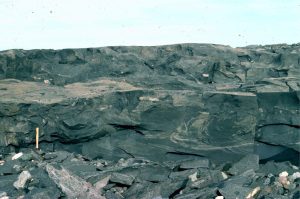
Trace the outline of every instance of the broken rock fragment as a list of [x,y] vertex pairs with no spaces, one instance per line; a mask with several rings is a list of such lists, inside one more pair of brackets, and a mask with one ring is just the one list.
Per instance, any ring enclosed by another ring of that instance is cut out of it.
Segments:
[[113,173],[111,176],[110,181],[113,182],[122,184],[127,185],[131,185],[133,183],[134,179],[134,178],[135,177],[124,174],[118,173]]
[[12,158],[12,160],[15,160],[21,157],[23,154],[22,152],[15,154]]
[[18,180],[13,183],[15,184],[13,184],[16,189],[23,189],[25,186],[27,182],[27,181],[31,179],[31,174],[27,171],[22,171],[18,178]]
[[244,157],[239,161],[232,166],[229,170],[228,172],[231,174],[235,175],[240,174],[248,170],[253,169],[254,171],[259,169],[259,156],[254,154],[249,154]]
[[79,177],[72,174],[67,170],[63,168],[61,170],[57,169],[51,165],[47,164],[46,169],[50,178],[58,185],[67,196],[69,198],[79,198],[100,199],[105,199],[101,194],[100,190],[98,190],[91,184],[87,182]]

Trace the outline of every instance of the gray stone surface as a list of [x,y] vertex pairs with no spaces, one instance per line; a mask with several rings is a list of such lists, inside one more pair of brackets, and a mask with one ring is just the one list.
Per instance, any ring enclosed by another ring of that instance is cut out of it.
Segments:
[[0,148],[8,145],[23,146],[34,142],[33,132],[36,127],[41,127],[41,141],[50,142],[58,141],[66,144],[83,143],[76,149],[90,158],[97,158],[115,159],[133,157],[140,157],[160,161],[175,153],[200,155],[216,160],[236,160],[253,151],[254,135],[258,141],[286,147],[299,151],[299,77],[297,72],[299,68],[299,45],[283,45],[231,48],[226,46],[205,44],[180,44],[160,47],[109,47],[93,49],[41,50],[12,50],[0,52],[0,113],[1,117],[0,124]]
[[57,169],[51,165],[47,164],[49,165],[46,165],[46,172],[47,170],[49,176],[61,189],[63,193],[65,193],[68,198],[82,198],[101,199],[105,199],[101,194],[101,190],[97,190],[97,188],[92,186],[91,184],[85,181],[79,177],[75,175],[74,175],[67,170],[63,168],[61,169]]
[[[1,51],[0,56],[0,104],[1,126],[0,133],[5,133],[0,139],[0,146],[14,145],[23,146],[34,142],[33,132],[36,127],[41,127],[41,141],[70,143],[91,142],[83,145],[80,152],[91,158],[103,157],[107,159],[113,159],[133,157],[145,157],[159,162],[171,153],[194,154],[208,157],[215,160],[231,159],[235,160],[253,151],[254,135],[258,141],[287,147],[299,151],[299,77],[295,71],[300,68],[298,61],[289,61],[296,59],[299,53],[299,45],[282,45],[233,48],[218,45],[200,44],[183,44],[157,47],[109,47],[96,49],[40,50],[25,51],[21,50]],[[283,132],[288,138],[279,140]]]
[[182,162],[180,165],[180,168],[182,169],[186,169],[203,168],[209,168],[210,166],[210,162],[207,158],[203,158],[203,159],[190,160]]
[[228,172],[233,175],[235,175],[240,174],[252,169],[253,170],[255,171],[259,169],[259,156],[254,154],[251,154],[247,155],[237,162],[230,168]]
[[[295,172],[300,169],[290,164],[299,164],[300,123],[299,110],[300,88],[300,44],[286,45],[251,46],[240,48],[208,44],[177,44],[175,45],[144,47],[111,47],[80,49],[48,50],[10,50],[0,52],[0,167],[0,192],[5,191],[8,197],[17,198],[22,196],[29,198],[101,197],[114,198],[213,198],[222,193],[227,198],[243,197],[255,187],[260,186],[264,189],[257,198],[295,198],[300,193],[293,187],[299,187],[299,181],[292,182],[290,187],[286,190],[278,184],[278,174],[283,171]],[[30,171],[32,178],[22,189],[17,190],[13,185],[21,171]],[[30,150],[35,148],[35,127],[40,127],[40,150]],[[23,156],[17,160],[11,161],[11,155],[23,151]],[[268,174],[274,174],[272,180],[265,185]],[[50,164],[61,166],[65,169],[52,168]],[[273,161],[290,161],[283,163],[274,163]],[[194,176],[192,181],[190,175]]]
[[13,183],[14,187],[17,189],[24,189],[25,186],[29,179],[30,180],[32,178],[31,173],[30,175],[29,171],[22,171],[18,178],[18,180]]
[[110,178],[110,181],[113,182],[122,184],[127,185],[132,185],[132,184],[134,180],[135,179],[131,176],[125,174],[117,173],[113,173]]
[[18,175],[5,175],[0,177],[1,178],[0,183],[0,192],[6,192],[8,194],[15,194],[16,189],[13,185],[14,182],[18,179]]

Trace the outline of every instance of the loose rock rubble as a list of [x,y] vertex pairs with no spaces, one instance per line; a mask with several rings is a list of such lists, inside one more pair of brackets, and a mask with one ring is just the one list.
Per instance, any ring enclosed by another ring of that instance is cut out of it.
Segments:
[[[210,162],[208,167],[201,164],[195,164],[195,162],[204,162],[203,158],[197,161],[192,159],[188,159],[180,161],[153,162],[149,160],[136,158],[122,159],[118,161],[109,161],[101,159],[91,160],[86,160],[82,155],[65,152],[47,152],[31,150],[27,150],[24,156],[31,154],[36,154],[35,158],[9,161],[10,156],[4,157],[5,163],[0,168],[0,192],[2,198],[16,198],[24,196],[26,198],[105,198],[109,199],[120,198],[143,198],[147,199],[160,198],[175,198],[179,199],[188,198],[237,198],[243,199],[286,198],[292,198],[296,199],[299,195],[300,189],[300,183],[299,168],[287,162],[276,163],[271,161],[266,164],[260,164],[256,161],[252,162],[254,170],[248,167],[249,161],[258,160],[254,155],[244,157],[235,163],[225,164],[215,164]],[[57,155],[50,163],[48,157],[54,157],[53,153]],[[231,173],[238,168],[246,168],[248,169],[241,169],[237,172]],[[180,167],[183,165],[192,165],[185,168]],[[57,158],[63,154],[63,159]]]

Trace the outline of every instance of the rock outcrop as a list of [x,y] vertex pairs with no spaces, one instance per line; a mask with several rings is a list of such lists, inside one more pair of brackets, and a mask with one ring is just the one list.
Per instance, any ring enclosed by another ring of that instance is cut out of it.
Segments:
[[[166,46],[148,47],[111,47],[80,49],[48,50],[10,50],[0,52],[0,151],[4,156],[24,148],[34,148],[36,127],[40,127],[40,148],[45,152],[65,151],[80,154],[87,160],[104,159],[110,161],[133,158],[151,161],[161,164],[170,164],[175,162],[180,167],[180,162],[188,160],[201,162],[209,160],[215,164],[238,161],[243,157],[256,153],[262,163],[272,160],[279,161],[290,161],[295,164],[299,161],[300,143],[300,116],[299,112],[300,92],[300,44],[289,45],[251,46],[240,48],[233,48],[226,46],[206,44],[179,44]],[[116,183],[125,182],[125,187],[134,183],[131,175],[113,174],[112,178]],[[160,179],[149,180],[147,186],[151,187],[150,183]]]
[[4,147],[11,145],[18,147],[28,146],[34,142],[34,128],[41,127],[41,143],[53,143],[57,148],[61,143],[71,150],[76,144],[77,151],[92,159],[99,158],[116,159],[130,157],[144,157],[152,160],[159,161],[186,156],[205,156],[218,161],[239,159],[242,155],[254,152],[254,141],[277,146],[282,150],[289,149],[299,151],[299,91],[300,45],[251,46],[244,48],[231,48],[226,46],[197,44],[183,44],[157,47],[109,47],[94,49],[38,50],[25,51],[21,50],[1,51],[0,56],[0,110],[1,136],[0,145]]

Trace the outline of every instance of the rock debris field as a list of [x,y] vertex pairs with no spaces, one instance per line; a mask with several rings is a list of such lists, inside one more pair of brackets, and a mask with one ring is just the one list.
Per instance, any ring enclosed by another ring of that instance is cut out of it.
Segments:
[[[235,48],[227,46],[208,44],[175,44],[177,45],[139,47],[113,47],[53,50],[9,50],[0,52],[0,199],[17,198],[50,199],[54,198],[129,199],[197,199],[300,199],[300,178],[299,163],[300,141],[300,44],[288,45],[284,44]],[[37,136],[39,146],[36,150]],[[38,127],[39,134],[35,135]]]

